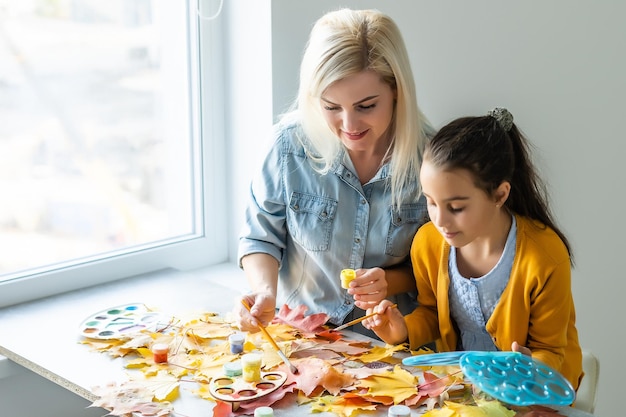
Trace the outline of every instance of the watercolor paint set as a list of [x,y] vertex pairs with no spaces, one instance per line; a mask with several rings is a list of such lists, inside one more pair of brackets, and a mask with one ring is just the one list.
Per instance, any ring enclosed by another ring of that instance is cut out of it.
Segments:
[[121,338],[143,330],[155,330],[159,327],[159,323],[166,321],[160,312],[151,311],[142,303],[133,303],[109,308],[91,315],[80,324],[80,334],[85,337],[99,339],[112,339]]

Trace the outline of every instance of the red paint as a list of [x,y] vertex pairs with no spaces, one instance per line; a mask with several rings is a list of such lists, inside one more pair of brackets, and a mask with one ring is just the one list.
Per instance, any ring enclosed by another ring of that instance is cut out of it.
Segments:
[[169,347],[165,344],[160,343],[152,346],[152,350],[154,362],[157,363],[167,363],[168,361],[168,353]]

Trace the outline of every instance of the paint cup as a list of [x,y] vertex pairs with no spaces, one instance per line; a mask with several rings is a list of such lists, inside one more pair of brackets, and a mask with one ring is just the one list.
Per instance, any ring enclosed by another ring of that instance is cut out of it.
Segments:
[[356,278],[356,274],[355,270],[351,269],[343,269],[340,274],[342,288],[346,289],[350,288],[349,287],[350,282]]
[[167,344],[161,343],[157,343],[152,346],[152,348],[153,358],[155,363],[167,363],[168,361],[168,353],[169,347]]
[[241,356],[242,373],[243,379],[247,382],[258,382],[261,378],[260,369],[261,371],[261,364],[262,358],[260,354],[254,353],[249,353]]
[[230,345],[230,349],[231,353],[236,354],[242,353],[244,348],[245,336],[243,333],[235,333],[230,335],[229,334],[228,340]]
[[402,405],[393,405],[395,406],[391,406],[388,410],[388,417],[410,417],[411,415],[411,410],[408,406]]
[[254,412],[254,417],[273,417],[274,413],[272,408],[267,406],[263,406],[261,407],[257,407]]
[[231,377],[241,376],[242,374],[242,365],[240,360],[237,360],[237,361],[225,363],[223,366],[223,370],[225,375]]

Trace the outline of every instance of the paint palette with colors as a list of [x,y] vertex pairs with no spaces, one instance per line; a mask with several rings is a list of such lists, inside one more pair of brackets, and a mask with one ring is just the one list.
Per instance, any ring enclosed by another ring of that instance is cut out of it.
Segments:
[[163,324],[165,320],[161,313],[151,311],[142,303],[133,303],[114,307],[101,311],[90,316],[81,323],[80,328],[81,335],[85,337],[99,339],[110,339],[121,338],[130,334],[138,332],[142,330],[155,330],[159,327],[159,323]]

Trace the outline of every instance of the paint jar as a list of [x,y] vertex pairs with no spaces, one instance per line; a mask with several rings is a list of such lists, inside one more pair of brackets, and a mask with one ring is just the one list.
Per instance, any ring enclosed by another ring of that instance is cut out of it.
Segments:
[[236,333],[229,335],[228,339],[231,353],[236,354],[242,353],[243,351],[245,339],[245,335],[242,333]]
[[263,406],[261,407],[257,407],[254,412],[254,417],[273,417],[274,413],[272,408],[267,406]]
[[241,356],[242,373],[243,379],[247,382],[256,382],[260,381],[261,377],[260,372],[261,368],[261,364],[262,358],[260,354],[254,353],[249,353]]
[[393,405],[395,406],[391,406],[388,410],[388,417],[410,417],[411,415],[411,410],[408,406],[402,405]]
[[161,343],[157,343],[152,346],[152,348],[153,358],[155,363],[167,363],[168,361],[168,353],[169,347],[167,344]]
[[356,274],[355,270],[351,269],[343,269],[340,275],[342,288],[346,289],[350,288],[349,287],[350,282],[356,278]]
[[237,361],[225,363],[223,366],[223,371],[226,376],[232,377],[241,376],[242,374],[242,365],[240,360],[237,360]]

